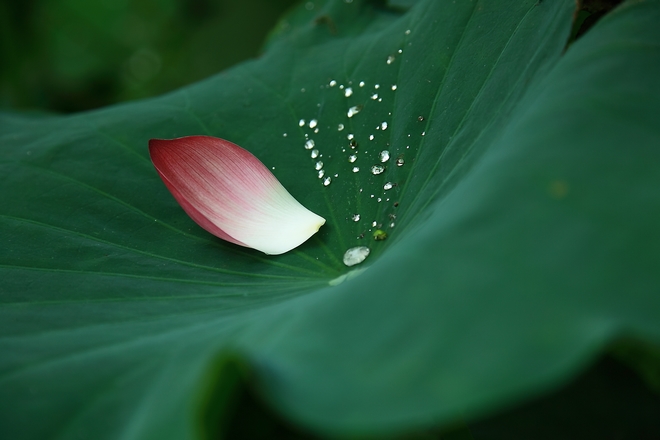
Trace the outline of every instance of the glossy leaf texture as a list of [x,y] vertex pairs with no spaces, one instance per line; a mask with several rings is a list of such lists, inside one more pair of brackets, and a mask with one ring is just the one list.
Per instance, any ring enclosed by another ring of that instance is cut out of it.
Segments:
[[[237,361],[249,369],[250,386],[277,413],[296,424],[325,435],[397,434],[470,419],[542,392],[575,376],[610,340],[622,336],[660,342],[659,249],[660,115],[660,2],[624,2],[565,52],[574,1],[496,1],[310,2],[293,11],[274,32],[262,57],[163,97],[71,116],[34,118],[2,115],[0,125],[0,438],[176,439],[209,437],[208,409],[217,406],[220,425],[229,365]],[[303,205],[328,220],[318,234],[292,252],[274,258],[218,240],[193,223],[169,194],[148,160],[148,139],[208,134],[232,141],[256,155]],[[372,252],[356,272],[342,265],[347,248],[364,245]],[[387,240],[374,241],[375,228],[388,232]]]

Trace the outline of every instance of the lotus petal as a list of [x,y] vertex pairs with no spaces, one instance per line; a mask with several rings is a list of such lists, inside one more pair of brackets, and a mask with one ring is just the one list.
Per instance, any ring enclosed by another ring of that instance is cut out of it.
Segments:
[[256,249],[271,255],[282,254],[300,245],[313,235],[325,223],[325,219],[308,210],[295,200],[263,163],[248,151],[228,141],[208,136],[191,136],[169,140],[153,139],[149,141],[149,150],[152,162],[168,189],[187,214],[204,229],[222,239],[239,245]]

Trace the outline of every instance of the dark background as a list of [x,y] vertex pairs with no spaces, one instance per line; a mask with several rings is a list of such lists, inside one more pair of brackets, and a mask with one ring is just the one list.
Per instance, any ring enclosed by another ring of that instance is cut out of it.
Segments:
[[43,110],[59,112],[73,112],[96,108],[119,102],[158,95],[209,76],[241,61],[258,55],[264,39],[284,12],[297,0],[3,0],[0,4],[0,111],[14,110]]

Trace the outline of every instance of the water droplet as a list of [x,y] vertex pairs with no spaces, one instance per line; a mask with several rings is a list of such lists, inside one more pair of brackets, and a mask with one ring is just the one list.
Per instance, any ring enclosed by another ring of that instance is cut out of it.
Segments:
[[359,172],[359,167],[353,167],[352,171],[355,173]]
[[382,173],[385,171],[385,167],[382,165],[378,164],[371,166],[371,173],[375,175],[377,175]]
[[336,80],[332,80],[329,82],[329,86],[331,87],[335,87],[337,85],[337,81]]
[[283,133],[283,137],[287,137],[289,135],[287,133]]
[[395,60],[395,59],[394,55],[390,55],[389,57],[388,55],[387,61],[386,61],[388,65],[393,63]]
[[348,140],[352,140],[354,139],[354,135],[351,133],[352,134],[348,134],[347,137]]
[[380,98],[379,97],[378,102],[382,102],[382,98]]
[[363,87],[365,86],[365,82],[364,81],[360,81],[359,83],[359,87]]
[[353,266],[363,262],[368,256],[370,252],[369,248],[365,246],[359,246],[348,249],[343,256],[343,261],[346,266]]
[[425,131],[421,133],[421,136],[425,136]]
[[371,97],[372,101],[373,100],[379,99],[377,98],[379,97],[377,93],[374,93]]
[[390,155],[389,151],[385,150],[384,150],[379,153],[379,160],[384,163],[385,162],[386,162],[390,159]]
[[417,116],[419,117],[417,118],[419,122],[425,121],[423,120],[425,119],[424,116],[420,115],[421,116]]
[[387,182],[383,187],[383,189],[387,191],[388,190],[389,190],[394,186],[391,182]]
[[369,140],[374,140],[374,135],[373,134],[369,136]]
[[400,54],[402,54],[403,50],[402,52],[402,49],[399,49],[398,52]]
[[355,154],[351,154],[353,155],[350,155],[348,159],[350,163],[354,163],[357,159],[357,155]]
[[352,216],[352,220],[355,222],[358,222],[360,219],[360,214],[355,214]]
[[318,122],[316,119],[311,119],[309,123],[309,127],[313,129],[317,126]]
[[392,91],[395,91],[397,89],[397,85],[392,85],[391,88]]
[[362,106],[360,105],[350,107],[347,113],[347,116],[350,118],[357,114],[362,110]]
[[409,29],[405,31],[405,35],[409,35],[411,32],[411,30]]
[[300,119],[299,124],[300,127],[303,127],[305,125],[306,121],[304,119]]
[[337,172],[334,176],[336,179],[338,176]]
[[373,221],[371,225],[372,227],[376,227],[377,226],[377,222],[375,221]]
[[389,226],[391,228],[393,228],[395,225],[394,221],[393,223],[392,221]]
[[351,149],[356,149],[358,146],[358,142],[353,139],[352,138],[349,142]]
[[344,130],[345,127],[344,124],[340,124],[342,123],[338,124],[338,131],[340,131]]
[[373,232],[373,236],[374,240],[379,241],[385,240],[387,237],[388,236],[386,232],[380,229],[377,229],[377,230]]
[[375,84],[374,87],[374,89],[379,89],[380,85],[379,84]]
[[314,149],[315,144],[314,140],[310,139],[306,141],[304,147],[306,148],[304,149],[311,150],[313,147]]
[[324,164],[323,163],[322,161],[318,161],[317,163],[316,161],[315,168],[316,170],[320,170],[322,169]]
[[301,88],[301,92],[303,93],[307,90],[305,88]]
[[403,158],[401,157],[400,157],[396,159],[396,165],[400,167],[401,166],[403,166],[405,162]]
[[326,177],[323,181],[323,186],[329,186],[332,180],[331,177]]
[[347,87],[344,92],[345,97],[350,97],[353,93],[353,91],[351,87]]
[[377,202],[379,203],[383,200],[380,198],[381,197],[377,198]]
[[326,172],[322,169],[318,171],[318,178],[320,179],[324,177],[325,173]]
[[318,149],[315,149],[311,151],[311,158],[314,159],[315,159],[320,156],[319,155],[320,153]]
[[382,122],[380,127],[381,127],[382,130],[386,130],[388,127],[388,123],[386,122]]

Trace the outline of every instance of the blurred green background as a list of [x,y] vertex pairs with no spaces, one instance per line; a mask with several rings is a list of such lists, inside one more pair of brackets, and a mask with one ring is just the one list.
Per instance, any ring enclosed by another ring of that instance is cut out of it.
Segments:
[[119,102],[157,95],[209,76],[241,61],[258,55],[264,39],[282,14],[297,1],[292,0],[5,0],[0,3],[0,110],[45,110],[59,112],[74,112],[96,108]]

